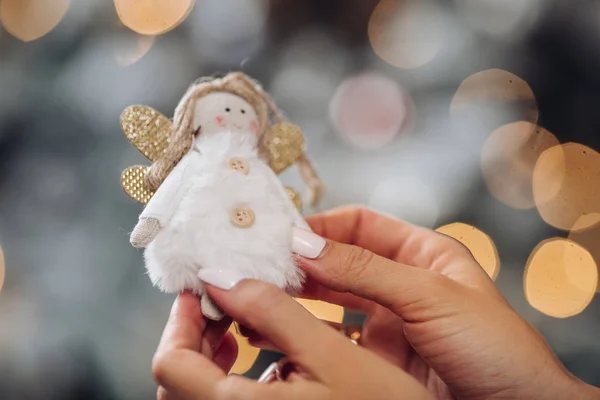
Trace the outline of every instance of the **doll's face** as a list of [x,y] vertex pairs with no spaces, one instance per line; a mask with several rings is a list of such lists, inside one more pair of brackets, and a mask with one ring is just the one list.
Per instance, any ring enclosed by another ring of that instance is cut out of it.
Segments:
[[258,125],[258,119],[255,111],[251,105],[240,97],[229,93],[224,93],[218,92],[212,93],[197,100],[194,109],[194,114],[193,127],[195,132],[201,126],[201,133],[209,133],[222,131],[247,132],[251,132],[258,137],[259,132]]

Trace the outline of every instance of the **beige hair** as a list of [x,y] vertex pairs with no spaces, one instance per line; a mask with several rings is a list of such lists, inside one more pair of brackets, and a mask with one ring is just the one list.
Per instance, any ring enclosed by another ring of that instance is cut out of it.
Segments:
[[193,113],[196,100],[215,92],[226,92],[240,97],[250,104],[257,114],[260,132],[259,149],[261,155],[268,163],[269,157],[265,141],[265,134],[271,126],[272,119],[276,123],[284,120],[283,115],[274,104],[267,93],[263,90],[260,84],[241,72],[232,72],[221,78],[206,77],[199,80],[190,86],[178,105],[175,111],[171,129],[171,140],[164,153],[151,166],[145,176],[145,183],[149,190],[156,191],[168,175],[186,153],[191,149],[195,133],[193,129]]

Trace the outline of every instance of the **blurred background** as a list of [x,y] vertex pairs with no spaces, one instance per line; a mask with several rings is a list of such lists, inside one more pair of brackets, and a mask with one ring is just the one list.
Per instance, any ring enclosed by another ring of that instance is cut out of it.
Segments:
[[[307,138],[307,152],[327,187],[320,211],[352,202],[449,234],[467,245],[517,311],[541,331],[568,369],[589,383],[600,385],[600,302],[596,294],[600,256],[600,149],[598,107],[600,100],[600,3],[582,0],[144,0],[0,0],[0,337],[0,399],[150,399],[156,395],[149,365],[174,298],[151,287],[140,254],[127,240],[141,207],[122,193],[119,174],[128,166],[147,162],[125,138],[119,127],[120,111],[132,104],[146,104],[169,116],[190,83],[200,76],[241,70],[261,81],[290,119],[302,127]],[[242,350],[235,372],[257,377],[277,355],[251,349],[240,339]],[[303,303],[316,314],[334,320],[355,320],[359,317],[322,303]],[[282,174],[283,182],[301,191],[305,189],[294,167]],[[306,216],[319,211],[305,207]]]

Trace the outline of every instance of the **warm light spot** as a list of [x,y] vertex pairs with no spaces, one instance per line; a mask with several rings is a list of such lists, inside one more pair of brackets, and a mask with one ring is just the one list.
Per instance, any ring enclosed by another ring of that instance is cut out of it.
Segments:
[[328,321],[333,322],[342,323],[344,316],[344,308],[340,306],[321,301],[296,298],[298,299],[295,299],[317,318]]
[[460,85],[452,100],[450,107],[451,116],[461,116],[465,112],[479,112],[487,109],[505,112],[515,113],[519,119],[535,124],[538,119],[538,109],[534,94],[527,82],[510,72],[498,69],[489,69],[474,74],[465,79]]
[[1,247],[0,248],[0,293],[2,290],[5,278],[5,261],[3,251]]
[[600,222],[600,154],[592,149],[577,143],[569,143],[553,147],[542,153],[535,167],[533,177],[533,191],[535,202],[541,216],[545,222],[559,229],[568,231],[585,229]]
[[330,103],[329,111],[332,122],[340,135],[358,147],[365,149],[373,149],[382,147],[392,141],[405,127],[409,112],[408,98],[395,81],[379,73],[366,72],[347,79],[338,87]]
[[371,15],[368,28],[368,33],[371,44],[376,54],[385,61],[399,68],[408,69],[420,67],[432,61],[438,53],[442,46],[444,37],[444,21],[442,12],[434,2],[425,0],[381,0]]
[[134,64],[146,55],[152,47],[155,41],[155,37],[153,36],[138,35],[131,33],[136,36],[124,41],[123,40],[119,41],[117,48],[115,50],[115,55],[117,62],[120,66],[128,66]]
[[494,197],[511,207],[518,209],[529,209],[535,207],[532,185],[533,172],[538,159],[544,151],[560,143],[554,135],[546,130],[526,121],[520,121],[500,127],[489,136],[483,147],[481,157],[481,165],[484,178],[488,188]]
[[242,375],[250,370],[256,361],[261,350],[249,344],[247,338],[241,335],[236,328],[236,324],[232,324],[229,329],[235,338],[238,346],[238,356],[235,363],[231,369],[230,374]]
[[[593,257],[597,267],[600,269],[600,224],[592,226],[586,229],[574,231],[570,232],[568,239],[578,244],[586,249]],[[596,292],[600,292],[600,281],[596,291]],[[581,225],[579,221],[574,225],[576,226]],[[586,224],[585,220],[583,224]]]
[[66,13],[70,4],[70,0],[4,0],[0,2],[0,21],[5,29],[12,35],[21,40],[27,42],[35,40],[45,35],[54,29],[60,22]]
[[569,240],[561,238],[553,238],[540,243],[532,253],[527,263],[524,279],[525,296],[532,307],[547,315],[557,318],[565,318],[581,313],[591,301],[597,288],[598,274],[597,267],[591,254],[581,246]]
[[500,270],[500,261],[496,247],[493,241],[487,234],[472,226],[462,223],[454,223],[436,229],[436,231],[445,235],[452,237],[460,242],[469,249],[475,259],[493,281],[497,278]]
[[138,33],[144,35],[157,35],[165,33],[175,28],[185,20],[191,11],[195,3],[195,0],[115,0],[115,6],[119,17],[125,26]]

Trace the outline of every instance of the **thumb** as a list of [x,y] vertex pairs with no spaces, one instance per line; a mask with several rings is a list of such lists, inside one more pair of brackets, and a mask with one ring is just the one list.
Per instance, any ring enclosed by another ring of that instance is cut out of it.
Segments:
[[372,301],[391,310],[407,322],[419,321],[443,316],[456,311],[464,303],[463,290],[469,290],[457,282],[436,271],[402,264],[380,256],[366,249],[357,246],[340,243],[322,238],[311,232],[296,229],[293,244],[293,251],[300,256],[299,265],[316,281],[327,288],[337,292],[347,292]]

